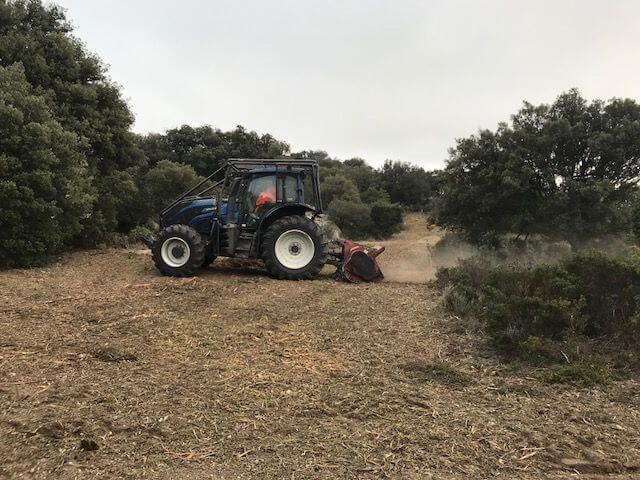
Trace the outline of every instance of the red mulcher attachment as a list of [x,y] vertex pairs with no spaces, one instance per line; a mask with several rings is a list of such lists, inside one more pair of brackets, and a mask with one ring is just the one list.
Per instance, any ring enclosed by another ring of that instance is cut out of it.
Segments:
[[329,263],[336,265],[336,278],[346,280],[353,283],[370,282],[381,281],[384,277],[379,266],[376,261],[376,257],[384,251],[385,247],[376,247],[368,249],[363,246],[348,240],[339,240],[335,242],[341,249],[335,248],[330,253],[330,259]]

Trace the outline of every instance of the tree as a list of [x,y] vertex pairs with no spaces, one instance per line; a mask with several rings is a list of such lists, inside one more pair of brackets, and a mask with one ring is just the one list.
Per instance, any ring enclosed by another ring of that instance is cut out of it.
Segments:
[[438,203],[434,213],[436,223],[450,228],[463,230],[472,241],[479,242],[488,234],[503,233],[514,231],[518,233],[536,221],[536,198],[532,183],[532,174],[528,169],[522,168],[517,158],[504,151],[499,144],[498,135],[488,131],[482,131],[479,135],[459,141],[457,148],[445,171],[445,190]]
[[342,175],[333,175],[326,177],[321,181],[320,187],[323,204],[328,205],[332,202],[337,199],[353,202],[360,202],[360,199],[358,191],[355,185],[348,179]]
[[360,193],[360,195],[362,202],[371,205],[375,203],[390,203],[390,197],[387,191],[380,187],[371,186],[364,191]]
[[27,80],[21,64],[8,67],[0,67],[0,266],[15,267],[44,264],[51,256],[60,252],[66,242],[81,231],[81,219],[90,214],[96,191],[91,186],[84,154],[88,145],[74,133],[66,130],[55,120],[44,99],[36,95]]
[[[411,210],[418,211],[430,208],[432,196],[437,193],[441,183],[436,172],[428,172],[421,168],[408,163],[387,161],[381,169],[374,169],[361,158],[351,158],[343,162],[332,158],[325,151],[302,151],[291,155],[296,158],[317,160],[324,179],[332,178],[329,188],[333,189],[334,177],[343,177],[350,181],[356,188],[361,200],[370,205],[379,201],[397,203]],[[348,191],[345,198],[353,198],[351,189]],[[329,198],[334,199],[331,191]]]
[[631,200],[632,222],[632,231],[636,244],[640,244],[640,192],[637,188]]
[[45,99],[53,117],[66,132],[71,132],[88,145],[84,153],[87,163],[88,175],[95,180],[94,186],[97,191],[90,214],[80,219],[84,228],[76,232],[75,243],[90,245],[102,241],[108,233],[120,228],[118,212],[126,209],[130,197],[114,196],[113,191],[121,191],[135,184],[132,179],[138,169],[144,166],[145,159],[134,143],[134,136],[130,131],[133,117],[117,86],[108,79],[105,68],[98,57],[87,52],[83,44],[72,35],[72,28],[65,18],[64,11],[55,5],[44,5],[38,0],[17,0],[0,3],[0,66],[23,65],[25,78],[33,88],[33,93]]
[[281,158],[289,152],[289,146],[284,142],[277,140],[269,134],[260,135],[253,131],[248,131],[240,125],[234,131],[224,132],[207,125],[198,127],[184,125],[178,128],[169,130],[164,135],[156,134],[150,134],[138,138],[137,143],[149,160],[150,166],[156,165],[159,161],[164,160],[190,165],[199,175],[207,176],[221,166],[222,162],[229,158]]
[[344,170],[344,174],[357,188],[360,193],[377,186],[377,175],[375,170],[362,159],[358,158],[343,161]]
[[314,160],[318,162],[327,161],[332,161],[326,151],[316,150],[306,150],[304,151],[292,153],[291,157],[298,159],[310,160]]
[[166,160],[162,160],[153,168],[148,171],[142,178],[142,192],[150,215],[156,215],[171,201],[196,183],[200,179],[191,166],[173,162]]
[[589,104],[575,89],[559,96],[553,104],[535,106],[528,103],[512,118],[511,124],[501,124],[496,132],[484,131],[458,142],[440,179],[442,191],[434,216],[435,224],[463,231],[473,240],[509,233],[521,234],[541,233],[575,242],[581,238],[627,232],[631,227],[630,199],[640,176],[640,105],[629,99],[614,99],[606,103],[598,100]]
[[403,214],[402,207],[396,204],[392,204],[384,202],[376,202],[371,207],[371,231],[374,236],[380,238],[386,238],[400,231],[403,221]]
[[380,171],[382,187],[388,192],[392,202],[401,204],[412,210],[422,210],[429,207],[432,194],[431,184],[432,180],[432,174],[419,167],[403,162],[394,161],[387,160]]

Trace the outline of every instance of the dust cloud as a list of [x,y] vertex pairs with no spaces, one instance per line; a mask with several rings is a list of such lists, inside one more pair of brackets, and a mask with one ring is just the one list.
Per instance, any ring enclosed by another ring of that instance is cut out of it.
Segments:
[[439,229],[429,227],[425,216],[421,214],[408,214],[405,220],[404,229],[390,240],[379,242],[379,245],[385,246],[387,250],[378,257],[378,262],[385,277],[385,282],[410,283],[426,283],[434,279],[438,266],[434,265],[431,256],[430,247],[436,244],[442,235]]
[[399,283],[427,283],[435,278],[435,273],[437,269],[433,267],[427,252],[423,253],[425,254],[411,258],[396,259],[393,263],[384,262],[380,261],[382,271],[385,277],[385,281]]
[[565,241],[560,241],[533,235],[526,241],[519,241],[514,238],[503,247],[495,249],[477,247],[463,240],[459,235],[447,233],[436,227],[428,225],[426,216],[418,213],[411,213],[406,216],[403,230],[387,241],[359,240],[361,244],[383,246],[387,248],[377,259],[385,278],[384,282],[401,283],[427,283],[435,279],[437,271],[441,268],[455,266],[462,260],[472,257],[481,257],[493,265],[508,262],[524,265],[553,264],[558,262],[577,251],[587,249],[596,249],[613,256],[623,256],[628,252],[629,244],[624,238],[610,236],[590,240],[574,246]]

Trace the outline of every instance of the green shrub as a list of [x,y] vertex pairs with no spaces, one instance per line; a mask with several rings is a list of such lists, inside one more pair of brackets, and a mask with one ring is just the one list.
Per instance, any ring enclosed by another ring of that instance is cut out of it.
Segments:
[[637,325],[632,320],[640,308],[640,271],[634,263],[634,259],[626,260],[616,259],[599,252],[592,251],[580,253],[566,260],[563,264],[564,268],[575,277],[586,299],[586,307],[585,312],[587,319],[585,333],[592,336],[605,334],[628,333],[638,332]]
[[612,382],[616,377],[610,370],[603,366],[594,364],[582,364],[557,365],[553,365],[544,370],[541,377],[544,382],[551,384],[565,383],[575,385],[581,387],[589,387],[597,385],[606,385]]
[[43,264],[56,254],[61,252],[65,244],[81,231],[81,219],[89,217],[97,194],[90,184],[85,153],[87,146],[84,140],[72,132],[65,129],[54,118],[44,98],[37,95],[26,79],[24,69],[17,64],[7,68],[0,66],[0,267],[19,267]]
[[490,331],[493,335],[496,346],[505,351],[516,352],[520,350],[523,343],[533,336],[559,340],[563,339],[569,333],[575,331],[575,324],[581,323],[581,314],[580,310],[582,303],[579,299],[574,301],[557,299],[549,300],[538,297],[526,297],[508,296],[495,289],[491,290],[487,289],[491,293],[486,295],[483,302],[483,309],[487,319]]
[[147,238],[154,233],[151,228],[145,225],[139,225],[132,229],[127,235],[127,243],[132,244],[140,243],[146,238]]
[[474,316],[478,314],[479,302],[479,291],[470,286],[466,285],[457,285],[446,290],[443,297],[443,303],[446,309],[456,313],[464,318],[465,317]]
[[191,166],[173,162],[168,160],[162,160],[153,168],[148,171],[142,179],[143,185],[142,189],[147,206],[151,215],[156,215],[172,200],[195,184],[199,178],[195,171]]
[[533,336],[555,339],[560,339],[570,332],[580,331],[584,323],[582,310],[584,305],[584,301],[574,279],[558,265],[541,265],[531,268],[525,268],[512,265],[501,265],[492,270],[481,289],[486,318],[498,346],[506,350],[517,350],[522,342]]
[[371,211],[369,207],[361,203],[356,203],[344,200],[335,200],[329,204],[328,213],[331,220],[341,229],[344,236],[348,238],[364,238],[368,236],[371,230]]
[[354,183],[343,175],[338,174],[325,177],[321,182],[320,187],[322,200],[325,205],[330,205],[335,200],[342,200],[354,203],[360,202],[360,198],[358,190]]
[[619,260],[594,251],[574,255],[560,264],[529,266],[505,264],[493,268],[488,261],[476,257],[461,261],[457,267],[442,269],[437,274],[436,285],[445,288],[444,306],[462,316],[475,316],[485,321],[496,346],[502,351],[526,355],[532,338],[562,341],[577,336],[599,337],[603,336],[618,339],[621,346],[633,346],[640,333],[640,274],[637,256]]
[[492,266],[490,262],[483,257],[477,256],[459,260],[458,265],[454,267],[450,267],[440,268],[436,274],[436,284],[442,288],[449,285],[456,286],[467,286],[476,289],[480,287],[487,279],[491,272]]
[[379,202],[371,205],[371,231],[373,235],[379,238],[386,238],[401,230],[403,219],[403,214],[402,207],[396,204],[392,204]]
[[379,187],[371,186],[364,191],[359,194],[363,203],[370,205],[381,202],[386,204],[390,203],[390,197],[387,191]]

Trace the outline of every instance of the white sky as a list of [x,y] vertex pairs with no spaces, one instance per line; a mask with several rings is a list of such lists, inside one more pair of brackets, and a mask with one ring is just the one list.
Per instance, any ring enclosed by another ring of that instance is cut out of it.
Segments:
[[430,168],[441,167],[456,139],[495,126],[517,110],[523,100],[550,103],[561,92],[577,86],[586,98],[640,97],[640,1],[636,0],[317,0],[56,0],[67,12],[80,38],[110,66],[110,76],[119,84],[136,115],[136,132],[160,132],[183,124],[210,125],[226,130],[239,125],[289,142],[293,150],[322,149],[339,158],[361,157],[378,167],[386,158],[408,161]]

